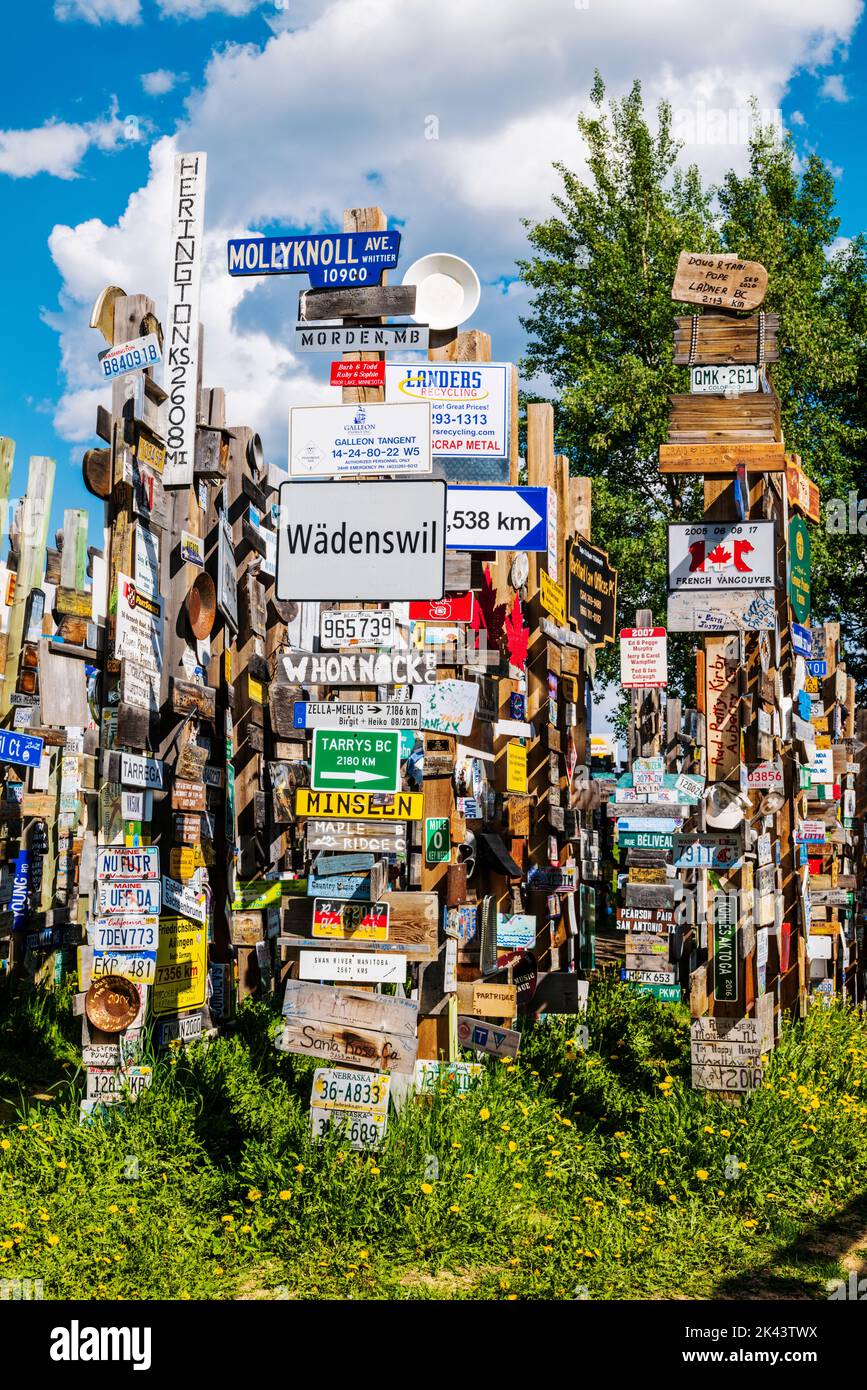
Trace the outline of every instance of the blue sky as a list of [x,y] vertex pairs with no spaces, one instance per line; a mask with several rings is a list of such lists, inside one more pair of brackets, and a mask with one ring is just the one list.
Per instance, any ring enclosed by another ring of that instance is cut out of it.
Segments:
[[[549,166],[556,157],[581,167],[574,125],[598,63],[614,95],[640,75],[650,103],[665,94],[681,110],[741,110],[752,91],[763,109],[781,108],[801,151],[816,150],[836,171],[842,235],[852,236],[866,226],[863,85],[867,48],[859,0],[803,0],[787,10],[776,0],[730,0],[719,23],[726,64],[713,67],[704,56],[705,25],[693,0],[591,0],[588,7],[571,0],[439,0],[267,0],[33,0],[4,10],[5,64],[0,109],[0,262],[5,268],[6,328],[0,384],[0,431],[17,441],[13,493],[23,488],[30,453],[56,457],[55,526],[64,506],[91,504],[80,480],[80,456],[90,444],[99,390],[96,355],[102,340],[85,326],[95,290],[108,281],[149,293],[163,307],[168,243],[166,177],[177,129],[181,148],[208,150],[208,227],[212,241],[203,290],[207,382],[228,388],[232,421],[260,428],[271,458],[285,461],[285,417],[290,404],[329,398],[326,361],[294,361],[286,345],[300,281],[228,284],[221,258],[226,236],[267,224],[286,232],[336,222],[344,205],[378,201],[405,226],[404,263],[428,250],[453,250],[476,264],[486,288],[478,325],[493,330],[495,356],[513,358],[521,349],[522,288],[510,282],[524,243],[519,217],[546,215],[556,183]],[[743,161],[744,147],[736,142],[689,147],[709,178]],[[128,117],[138,120],[138,139],[125,138]]]

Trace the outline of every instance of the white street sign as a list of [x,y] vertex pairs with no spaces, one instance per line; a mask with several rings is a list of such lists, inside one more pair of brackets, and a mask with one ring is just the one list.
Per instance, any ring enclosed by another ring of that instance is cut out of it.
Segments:
[[342,326],[314,323],[300,323],[295,326],[293,352],[328,352],[336,354],[351,352],[427,351],[429,343],[429,329],[427,325],[411,323],[398,323],[378,325],[346,325]]
[[161,790],[164,784],[163,777],[164,766],[161,760],[141,755],[121,751],[120,756],[121,761],[120,780],[125,785]]
[[320,618],[320,643],[323,649],[334,650],[356,646],[363,647],[390,648],[394,645],[395,633],[394,613],[389,609],[375,611],[334,609],[322,611]]
[[549,496],[547,488],[498,486],[486,487],[470,485],[448,487],[447,544],[449,548],[462,549],[547,551],[548,546],[548,524]]
[[416,703],[346,703],[302,702],[295,702],[294,717],[294,727],[305,729],[377,729],[388,730],[421,729],[421,705]]
[[405,983],[407,968],[407,957],[398,953],[374,952],[327,951],[309,949],[299,952],[299,978],[308,981],[379,983]]
[[659,688],[667,685],[667,647],[666,632],[664,628],[625,628],[620,631],[621,661],[621,685],[625,688]]
[[312,600],[373,601],[442,599],[445,590],[446,490],[445,480],[376,482],[288,482],[281,485],[276,592],[278,600],[308,601]]
[[406,474],[427,474],[431,472],[431,408],[427,402],[383,403],[364,403],[336,406],[300,406],[291,408],[289,423],[289,473],[292,478],[348,477],[361,475]]
[[165,329],[165,360],[164,385],[167,392],[167,451],[162,482],[168,487],[192,484],[198,404],[199,324],[200,285],[203,253],[206,153],[175,154],[172,196],[172,225],[169,262],[170,271]]
[[673,591],[738,588],[774,588],[776,575],[775,544],[775,526],[772,521],[674,524],[668,526],[668,555],[669,589]]

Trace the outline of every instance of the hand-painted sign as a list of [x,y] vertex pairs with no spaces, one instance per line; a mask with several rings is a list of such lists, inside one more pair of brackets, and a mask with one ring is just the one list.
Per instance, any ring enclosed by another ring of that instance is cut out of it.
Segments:
[[149,368],[159,363],[162,359],[157,333],[151,333],[137,339],[111,347],[98,355],[103,379],[111,379],[131,371]]
[[418,703],[400,702],[389,703],[333,702],[299,702],[294,703],[293,726],[298,729],[329,729],[412,730],[421,728],[421,707]]
[[661,688],[667,684],[667,659],[666,630],[662,628],[627,628],[620,631],[621,655],[621,685],[625,688]]
[[[430,406],[425,403],[365,403],[336,406],[298,406],[290,408],[289,429],[289,474],[294,479],[336,478],[371,474],[429,474],[432,467],[430,441]],[[286,497],[281,493],[281,506]]]
[[786,465],[786,478],[787,494],[790,508],[797,507],[809,520],[818,523],[821,515],[820,494],[818,486],[808,478],[797,460],[797,456],[787,456]]
[[767,287],[768,272],[759,262],[745,261],[729,254],[693,253],[682,251],[679,256],[671,294],[674,302],[702,304],[706,307],[745,311],[758,307],[763,301]]
[[24,766],[38,766],[41,760],[43,745],[43,738],[7,730],[0,730],[0,762]]
[[364,647],[390,648],[394,645],[395,635],[394,613],[387,609],[375,611],[330,609],[322,612],[320,616],[320,644],[325,651],[357,646]]
[[[291,651],[280,654],[281,670],[287,682],[300,685],[365,686],[434,684],[436,680],[436,658],[433,653],[401,652],[371,654],[356,652],[336,654],[316,654],[300,651]],[[329,708],[339,712],[340,705],[336,703]],[[324,709],[325,705],[316,705],[315,709]],[[380,711],[388,706],[379,705]]]
[[437,361],[421,362],[395,362],[386,363],[385,384],[387,400],[428,401],[432,407],[432,445],[434,454],[450,458],[463,457],[507,458],[509,454],[509,427],[511,415],[511,368],[509,364]]
[[317,985],[289,979],[286,984],[283,1006],[283,1028],[274,1040],[277,1049],[360,1067],[376,1067],[381,1070],[412,1073],[417,1049],[416,1035],[418,1006],[414,1001],[361,991]]
[[358,851],[392,855],[405,854],[407,843],[407,827],[403,822],[379,825],[360,820],[342,820],[308,819],[305,826],[306,844],[308,852],[323,850],[354,852]]
[[419,703],[421,710],[421,727],[425,730],[447,734],[465,736],[471,733],[479,696],[479,686],[476,682],[447,679],[441,681],[412,687],[412,701]]
[[341,790],[353,787],[372,791],[395,792],[400,789],[400,735],[397,731],[365,732],[350,730],[340,731],[315,729],[313,740],[311,787],[318,791]]
[[616,626],[617,571],[612,569],[604,552],[580,537],[574,537],[567,545],[567,605],[570,620],[590,645],[595,646],[614,641]]
[[[276,588],[278,599],[309,600],[380,600],[441,599],[445,591],[446,485],[443,479],[430,481],[369,483],[289,482],[281,485]],[[388,471],[380,464],[376,472]]]
[[427,351],[429,343],[429,329],[427,325],[411,323],[395,323],[379,325],[345,325],[341,327],[325,324],[299,323],[294,328],[293,352],[352,352]]
[[198,412],[199,320],[200,289],[203,248],[206,165],[206,153],[176,154],[172,195],[172,226],[168,302],[165,322],[165,388],[168,392],[167,415],[167,454],[163,477],[166,486],[190,485],[193,480],[196,426]]
[[396,268],[400,246],[400,232],[393,230],[371,232],[352,232],[306,235],[232,238],[228,243],[228,273],[233,276],[276,274],[308,274],[312,286],[373,284],[379,282],[382,271]]
[[670,631],[717,633],[748,631],[774,631],[776,612],[774,590],[683,591],[668,594],[667,625]]
[[793,517],[789,524],[789,561],[790,565],[789,596],[793,614],[797,621],[802,624],[809,618],[811,607],[811,550],[809,530],[805,522],[799,517]]
[[547,550],[547,523],[550,491],[545,487],[476,486],[449,486],[448,491],[447,548],[463,550],[501,550],[539,552]]
[[776,574],[775,545],[775,525],[772,521],[748,522],[739,523],[671,524],[668,528],[668,570],[670,591],[736,588],[773,588]]

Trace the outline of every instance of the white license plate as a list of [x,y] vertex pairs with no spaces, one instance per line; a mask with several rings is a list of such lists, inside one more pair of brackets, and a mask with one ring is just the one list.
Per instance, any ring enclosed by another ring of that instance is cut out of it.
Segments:
[[337,649],[354,646],[390,648],[394,642],[394,615],[388,610],[373,611],[353,610],[329,610],[320,615],[320,642],[324,649]]
[[346,1109],[338,1109],[311,1107],[311,1117],[312,1135],[314,1141],[321,1139],[331,1127],[341,1131],[341,1141],[346,1143],[350,1148],[358,1150],[370,1150],[378,1148],[385,1134],[387,1122],[387,1114],[369,1113]]
[[756,392],[759,388],[758,366],[754,365],[727,365],[695,366],[691,367],[691,393],[722,394],[726,392]]
[[356,1072],[335,1068],[317,1069],[314,1076],[311,1095],[311,1107],[329,1108],[333,1106],[348,1106],[367,1111],[387,1111],[390,1082],[390,1074]]

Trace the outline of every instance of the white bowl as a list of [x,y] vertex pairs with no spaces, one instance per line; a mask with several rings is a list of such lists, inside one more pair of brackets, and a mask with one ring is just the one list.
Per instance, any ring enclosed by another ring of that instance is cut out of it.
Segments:
[[481,288],[479,278],[472,266],[462,258],[446,253],[433,253],[417,260],[408,268],[403,278],[403,284],[417,286],[416,308],[412,317],[416,321],[438,331],[457,327],[472,316],[480,302]]

